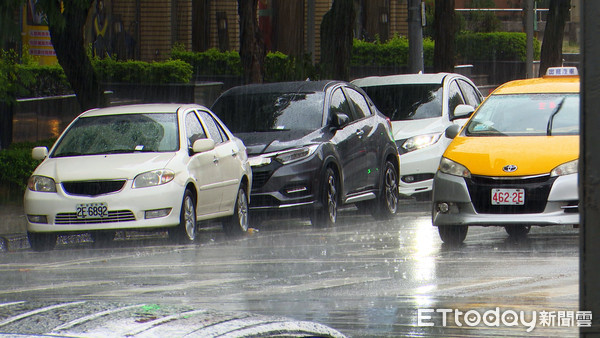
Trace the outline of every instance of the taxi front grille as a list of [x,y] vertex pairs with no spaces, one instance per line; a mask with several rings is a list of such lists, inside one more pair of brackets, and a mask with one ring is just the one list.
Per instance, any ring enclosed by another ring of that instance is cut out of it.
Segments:
[[121,210],[119,211],[109,211],[107,217],[103,218],[94,218],[90,219],[86,218],[78,218],[76,213],[60,213],[56,215],[55,220],[55,224],[67,225],[74,224],[92,224],[113,223],[126,222],[131,221],[135,221],[135,217],[132,211],[126,210]]
[[[546,175],[530,177],[500,178],[480,176],[474,176],[465,179],[474,208],[477,213],[486,214],[514,214],[537,213],[542,213],[545,209],[549,193],[553,183],[557,178]],[[525,205],[492,205],[491,200],[491,192],[493,188],[516,189],[524,189],[525,193]]]

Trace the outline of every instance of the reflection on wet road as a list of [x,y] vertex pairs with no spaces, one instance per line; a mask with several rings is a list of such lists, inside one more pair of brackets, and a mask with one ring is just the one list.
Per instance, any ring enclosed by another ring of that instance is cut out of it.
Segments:
[[[257,231],[243,238],[227,239],[218,228],[203,230],[198,245],[174,246],[161,236],[117,240],[111,248],[93,248],[90,242],[65,244],[48,253],[38,253],[28,250],[0,253],[0,304],[19,301],[92,302],[105,301],[132,304],[176,304],[223,311],[244,311],[261,314],[282,316],[325,324],[349,336],[549,336],[576,336],[578,332],[574,316],[578,309],[578,231],[569,227],[533,228],[527,238],[519,240],[510,239],[502,228],[471,228],[463,246],[456,248],[443,246],[435,228],[431,226],[430,203],[410,203],[403,204],[402,214],[390,221],[377,221],[352,209],[341,213],[341,224],[325,229],[313,229],[308,221],[266,221],[254,225]],[[0,321],[10,314],[10,306],[0,307]],[[555,325],[544,325],[550,317]]]

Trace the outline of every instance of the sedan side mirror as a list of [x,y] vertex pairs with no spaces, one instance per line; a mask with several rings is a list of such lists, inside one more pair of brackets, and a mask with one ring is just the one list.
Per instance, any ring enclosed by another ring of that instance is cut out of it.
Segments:
[[192,151],[195,155],[195,153],[200,153],[209,151],[214,149],[215,147],[215,143],[213,139],[209,139],[205,138],[203,139],[199,139],[194,142],[192,147]]
[[48,156],[48,151],[47,147],[36,147],[32,149],[32,158],[36,160],[42,160]]
[[454,116],[452,120],[456,119],[467,118],[471,116],[475,109],[472,106],[464,104],[460,104],[455,108],[454,112]]
[[451,124],[453,125],[448,126],[445,131],[445,136],[450,139],[454,139],[458,134],[460,130],[461,127],[460,126],[456,124]]
[[334,113],[332,119],[332,126],[336,129],[340,129],[344,127],[345,125],[349,123],[349,119],[348,115],[341,113]]

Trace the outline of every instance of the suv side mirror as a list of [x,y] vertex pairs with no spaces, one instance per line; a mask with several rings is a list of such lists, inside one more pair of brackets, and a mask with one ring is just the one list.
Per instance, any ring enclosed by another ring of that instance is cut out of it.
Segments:
[[192,151],[194,153],[200,153],[212,150],[215,148],[215,143],[213,139],[203,138],[205,139],[199,139],[193,142]]
[[467,118],[471,116],[475,109],[472,106],[464,104],[459,104],[454,110],[454,116],[452,120],[456,119]]
[[32,149],[32,158],[36,160],[42,160],[48,156],[48,149],[45,147],[36,147]]
[[460,130],[461,127],[460,126],[456,124],[451,124],[453,125],[448,126],[445,131],[445,136],[450,139],[454,139],[458,134]]
[[348,115],[341,113],[334,113],[332,117],[332,126],[336,129],[340,129],[344,127],[349,122],[349,118]]

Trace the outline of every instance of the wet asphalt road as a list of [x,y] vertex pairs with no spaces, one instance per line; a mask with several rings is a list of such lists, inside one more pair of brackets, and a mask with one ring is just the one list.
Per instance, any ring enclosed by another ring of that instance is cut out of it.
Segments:
[[[578,336],[577,321],[567,318],[578,310],[578,230],[570,227],[533,228],[527,238],[519,240],[510,239],[502,228],[471,228],[464,245],[457,247],[444,246],[430,220],[430,203],[405,201],[399,215],[391,221],[377,221],[353,208],[340,213],[340,224],[327,229],[314,229],[306,220],[273,220],[253,224],[255,231],[241,238],[227,238],[217,226],[202,229],[197,245],[171,245],[164,234],[122,234],[111,247],[95,248],[85,237],[67,238],[52,252],[36,253],[27,248],[0,253],[0,332],[41,333],[49,328],[19,327],[19,320],[7,322],[21,313],[52,304],[80,301],[90,304],[107,303],[176,306],[281,316],[324,324],[352,337],[378,336],[467,336],[486,337],[557,336]],[[525,314],[523,321],[511,318],[512,312]],[[476,326],[477,314],[487,316],[487,326],[482,318]],[[554,318],[554,325],[544,325],[543,319]],[[458,311],[471,312],[471,319],[465,318]],[[541,312],[554,313],[554,317],[542,316]]]

